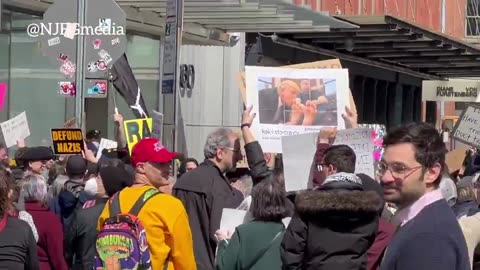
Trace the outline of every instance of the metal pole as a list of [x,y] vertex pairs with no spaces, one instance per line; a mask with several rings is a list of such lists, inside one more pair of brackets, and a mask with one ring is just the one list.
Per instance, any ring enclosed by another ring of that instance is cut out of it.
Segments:
[[[75,115],[77,122],[78,127],[82,128],[83,121],[84,99],[84,40],[85,40],[84,36],[80,34],[76,36],[77,40],[76,61],[76,76],[75,80],[76,82],[75,111]],[[77,11],[78,28],[85,24],[86,0],[78,0]]]
[[[181,51],[183,27],[183,18],[184,0],[177,0],[177,33],[176,31],[177,37],[177,59],[175,67],[176,71],[176,75],[174,91],[173,95],[174,99],[173,109],[174,113],[173,115],[174,119],[173,138],[173,145],[174,151],[179,151],[178,147],[179,125],[179,121],[178,108],[180,100],[178,94],[180,74],[179,69],[180,65],[179,62],[181,58]],[[173,166],[174,168],[174,176],[175,182],[177,179],[177,173],[178,169],[177,166]]]
[[[444,33],[445,33],[446,27],[446,23],[445,25],[446,19],[446,2],[447,1],[443,0],[441,2],[441,32]],[[440,103],[440,128],[442,128],[444,116],[445,116],[445,103],[446,102],[442,101]]]

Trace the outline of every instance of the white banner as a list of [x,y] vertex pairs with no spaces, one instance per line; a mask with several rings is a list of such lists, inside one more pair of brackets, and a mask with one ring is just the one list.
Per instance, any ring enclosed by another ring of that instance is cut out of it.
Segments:
[[480,81],[476,80],[462,80],[454,79],[456,80],[442,81],[432,81],[424,80],[422,83],[422,101],[434,101],[457,102],[480,102],[480,95],[479,91],[480,87]]
[[452,133],[453,138],[459,141],[472,146],[476,147],[480,146],[480,107],[474,106],[468,106],[462,113]]

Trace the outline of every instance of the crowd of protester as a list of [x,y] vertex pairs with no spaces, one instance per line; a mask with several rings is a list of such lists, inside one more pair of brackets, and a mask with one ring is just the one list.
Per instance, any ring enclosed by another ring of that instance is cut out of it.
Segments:
[[[319,132],[311,175],[313,187],[305,191],[286,192],[282,162],[269,169],[260,145],[249,129],[256,116],[249,106],[242,115],[241,138],[229,128],[216,129],[206,137],[203,163],[185,156],[179,162],[177,182],[173,182],[172,165],[179,155],[166,149],[158,139],[150,138],[140,139],[129,155],[121,128],[117,132],[118,149],[104,149],[100,158],[96,159],[101,133],[95,130],[87,133],[83,155],[56,156],[49,147],[27,146],[20,140],[15,156],[9,158],[5,147],[0,146],[0,269],[120,269],[207,270],[288,269],[350,270],[403,270],[420,269],[453,270],[480,269],[480,251],[476,249],[480,242],[480,180],[480,151],[474,149],[467,151],[462,170],[450,172],[445,163],[446,148],[438,131],[427,123],[413,123],[390,130],[384,139],[384,154],[376,169],[375,175],[355,174],[356,154],[348,145],[332,145],[336,135],[336,128],[324,128]],[[249,211],[249,219],[232,231],[221,229],[220,224],[224,207]],[[343,116],[346,128],[358,128],[356,115],[347,108]],[[243,159],[240,138],[245,142],[244,150],[249,168],[244,170],[236,169],[236,164]],[[120,128],[123,118],[116,114],[114,120]],[[127,227],[129,234],[119,234]]]

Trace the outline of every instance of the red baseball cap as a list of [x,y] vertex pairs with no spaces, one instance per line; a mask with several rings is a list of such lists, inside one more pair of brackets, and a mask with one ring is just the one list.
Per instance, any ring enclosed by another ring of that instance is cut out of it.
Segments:
[[131,162],[134,167],[136,167],[138,163],[152,162],[157,163],[167,163],[172,161],[179,154],[175,152],[171,152],[166,148],[163,145],[158,139],[152,138],[146,138],[137,142],[134,146],[132,150],[131,157]]

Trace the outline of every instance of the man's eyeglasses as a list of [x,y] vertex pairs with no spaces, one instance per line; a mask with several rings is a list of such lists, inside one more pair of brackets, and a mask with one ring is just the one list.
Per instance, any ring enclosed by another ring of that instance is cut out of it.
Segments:
[[235,153],[239,153],[242,151],[240,149],[236,149],[228,147],[224,147],[224,149],[227,149]]
[[405,179],[412,174],[417,170],[424,167],[422,165],[414,167],[408,167],[405,165],[400,163],[396,163],[388,164],[385,162],[379,162],[377,166],[377,172],[379,176],[384,176],[387,171],[391,171],[390,172],[394,178],[400,179],[404,180]]
[[325,164],[318,164],[316,165],[317,167],[317,171],[322,172],[324,171],[324,167],[329,165]]

